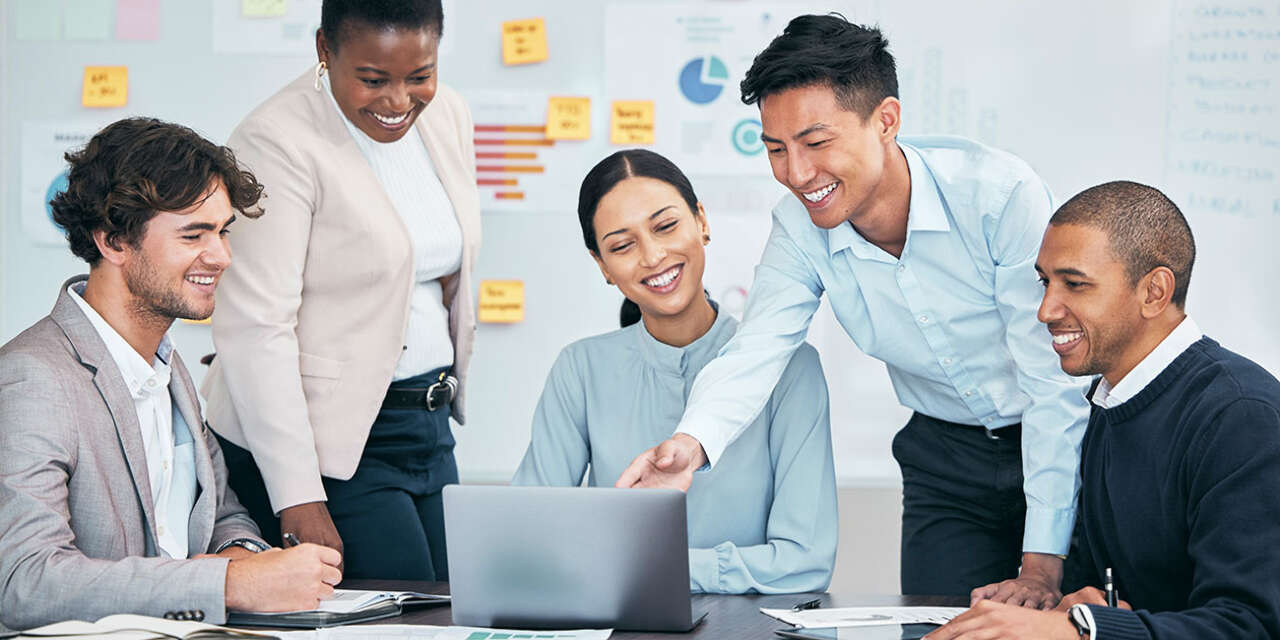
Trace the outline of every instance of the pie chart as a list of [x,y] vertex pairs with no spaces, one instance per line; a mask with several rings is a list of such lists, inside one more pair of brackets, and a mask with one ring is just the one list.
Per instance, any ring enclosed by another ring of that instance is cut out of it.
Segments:
[[715,56],[706,56],[692,59],[682,68],[679,77],[679,83],[682,94],[691,102],[698,104],[708,104],[720,96],[729,78],[728,70],[722,60]]

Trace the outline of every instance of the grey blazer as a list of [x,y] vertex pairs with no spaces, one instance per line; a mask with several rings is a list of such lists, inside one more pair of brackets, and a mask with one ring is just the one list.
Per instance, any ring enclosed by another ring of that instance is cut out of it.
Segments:
[[[226,558],[170,559],[158,557],[156,526],[141,431],[131,396],[120,372],[96,330],[65,289],[83,275],[65,282],[50,314],[0,348],[0,628],[25,629],[65,619],[93,620],[116,612],[161,616],[170,611],[201,610],[212,623],[224,622]],[[194,386],[176,351],[172,357],[170,394],[193,434],[198,490],[189,525],[189,547],[193,553],[212,552],[225,543],[242,537],[260,541],[259,531],[227,486],[226,471],[218,444],[201,417]]]

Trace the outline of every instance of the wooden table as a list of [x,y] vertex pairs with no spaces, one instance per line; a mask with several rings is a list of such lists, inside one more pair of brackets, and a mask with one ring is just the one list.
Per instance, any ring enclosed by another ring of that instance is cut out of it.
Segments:
[[[672,640],[676,638],[759,640],[777,640],[774,631],[788,626],[759,612],[759,607],[788,608],[800,602],[821,597],[823,607],[874,606],[968,606],[968,599],[961,597],[833,594],[790,594],[786,595],[693,595],[694,611],[708,610],[709,615],[692,633],[683,634],[617,631],[611,637],[625,640]],[[449,594],[448,583],[374,580],[349,580],[340,585],[344,588],[398,591],[415,591],[434,594]],[[370,624],[417,624],[446,626],[453,624],[449,606],[433,606],[422,608],[411,608],[400,617],[377,621]]]

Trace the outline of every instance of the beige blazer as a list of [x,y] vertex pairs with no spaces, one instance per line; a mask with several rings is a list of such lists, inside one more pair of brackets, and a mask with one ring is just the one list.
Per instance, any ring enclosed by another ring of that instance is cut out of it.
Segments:
[[[226,558],[172,559],[158,557],[156,521],[143,440],[134,403],[124,379],[99,334],[65,289],[80,276],[63,285],[52,313],[0,348],[0,628],[23,629],[67,619],[94,619],[117,612],[162,616],[169,611],[202,610],[210,623],[224,621]],[[194,386],[176,350],[171,360],[170,392],[175,406],[193,435],[198,491],[188,524],[190,553],[212,553],[231,540],[246,538],[261,542],[257,528],[229,488],[219,445],[201,418]]]
[[[404,345],[413,279],[412,250],[405,226],[328,96],[313,87],[313,75],[307,72],[254,110],[231,135],[228,144],[265,187],[264,216],[237,222],[231,229],[232,260],[217,289],[212,331],[217,355],[202,387],[209,423],[223,437],[251,451],[260,470],[274,511],[326,498],[320,476],[346,480],[353,475]],[[464,422],[466,376],[475,332],[472,269],[481,238],[472,121],[468,108],[456,92],[441,83],[433,100],[415,122],[454,208],[463,238],[461,270],[443,282],[455,355],[454,369],[461,385],[451,410],[458,423]]]

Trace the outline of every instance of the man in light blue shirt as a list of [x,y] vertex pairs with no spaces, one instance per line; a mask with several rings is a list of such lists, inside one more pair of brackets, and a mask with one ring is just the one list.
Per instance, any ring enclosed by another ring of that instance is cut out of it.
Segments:
[[790,355],[802,342],[824,291],[845,331],[866,352],[885,361],[900,402],[916,412],[893,442],[904,484],[902,587],[904,593],[970,595],[1034,607],[1052,607],[1060,598],[1062,563],[1074,524],[1080,444],[1088,414],[1082,384],[1060,371],[1047,331],[1035,318],[1041,292],[1033,266],[1040,238],[1053,208],[1051,194],[1037,175],[1017,157],[960,138],[897,139],[901,114],[894,61],[880,32],[831,16],[800,16],[758,56],[742,84],[744,102],[760,104],[764,139],[775,178],[792,191],[773,211],[773,229],[758,269],[741,329],[698,377],[674,437],[640,455],[619,478],[618,486],[690,486],[695,469],[718,464],[722,453],[761,409]]

